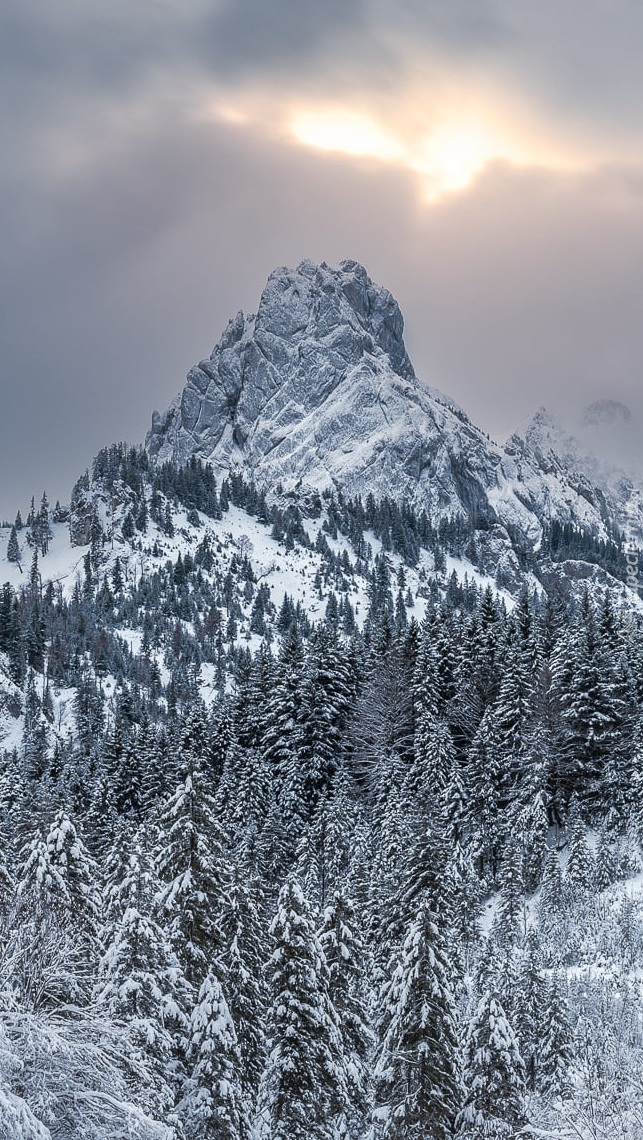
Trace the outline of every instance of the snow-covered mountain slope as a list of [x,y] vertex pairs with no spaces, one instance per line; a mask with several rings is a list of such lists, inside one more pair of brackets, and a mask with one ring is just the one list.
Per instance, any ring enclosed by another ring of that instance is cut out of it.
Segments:
[[603,501],[588,481],[568,476],[563,463],[547,472],[523,450],[496,446],[452,401],[418,380],[404,348],[402,315],[391,293],[373,283],[362,266],[344,260],[337,269],[304,261],[295,270],[277,269],[269,278],[255,317],[239,313],[229,324],[211,357],[190,370],[185,387],[163,416],[156,413],[145,444],[152,459],[184,462],[192,455],[207,461],[221,474],[239,468],[264,488],[336,488],[351,496],[369,494],[405,501],[427,511],[433,523],[451,515],[460,515],[475,523],[498,524],[537,548],[544,524],[553,518],[604,534]]
[[539,409],[523,431],[514,433],[507,442],[507,448],[524,462],[537,469],[544,478],[565,478],[577,488],[580,493],[597,500],[597,492],[603,504],[603,513],[636,542],[643,539],[643,461],[641,455],[643,432],[629,408],[618,402],[606,399],[597,401],[583,410],[577,422],[570,427],[563,426],[544,407]]

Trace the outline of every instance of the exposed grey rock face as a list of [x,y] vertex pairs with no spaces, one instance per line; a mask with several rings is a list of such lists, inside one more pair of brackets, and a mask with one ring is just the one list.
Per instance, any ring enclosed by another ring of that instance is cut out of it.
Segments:
[[642,431],[629,408],[618,402],[606,399],[597,401],[583,410],[578,423],[569,431],[543,408],[536,413],[523,434],[512,436],[506,446],[542,472],[553,472],[567,480],[579,493],[598,507],[604,518],[608,517],[630,536],[640,541],[643,537],[643,465],[641,458]]
[[426,509],[433,521],[455,513],[520,532],[537,546],[544,521],[552,516],[602,530],[601,504],[588,480],[568,479],[564,466],[552,456],[549,470],[521,444],[505,449],[492,443],[452,401],[417,380],[403,342],[403,317],[391,293],[372,282],[362,266],[345,260],[336,268],[304,261],[296,270],[278,269],[270,276],[255,316],[238,315],[230,321],[211,357],[190,370],[185,388],[163,416],[156,413],[145,444],[152,459],[184,462],[193,455],[211,463],[220,475],[239,468],[263,487],[338,489],[349,495],[404,498],[420,509]]

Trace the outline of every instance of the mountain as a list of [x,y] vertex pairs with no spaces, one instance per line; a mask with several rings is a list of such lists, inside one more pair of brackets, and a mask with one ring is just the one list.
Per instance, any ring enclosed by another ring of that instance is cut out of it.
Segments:
[[638,423],[628,407],[616,401],[606,399],[595,402],[583,409],[576,422],[569,426],[563,425],[543,407],[538,410],[523,432],[515,432],[507,442],[507,448],[546,477],[553,473],[575,485],[580,493],[602,503],[602,513],[630,538],[636,541],[643,539],[643,464],[641,459],[642,425]]
[[0,566],[0,1135],[15,1140],[199,1139],[214,1135],[240,1140],[529,1135],[640,1140],[643,1117],[643,606],[626,565],[617,522],[633,509],[614,481],[636,424],[623,406],[602,400],[567,433],[543,410],[502,448],[491,442],[453,403],[418,380],[406,353],[399,307],[353,261],[334,269],[310,264],[272,274],[256,317],[238,316],[142,446],[104,448],[73,487],[69,507],[42,501],[4,530]]
[[516,534],[533,549],[539,546],[544,528],[554,518],[606,537],[605,506],[601,492],[561,462],[548,469],[526,448],[496,446],[454,402],[417,378],[404,346],[402,313],[389,291],[373,283],[365,269],[354,261],[342,261],[337,269],[304,261],[295,270],[279,269],[270,275],[255,315],[236,314],[208,359],[191,369],[184,389],[162,416],[156,413],[145,444],[152,460],[184,463],[192,456],[208,462],[220,476],[237,468],[263,488],[301,491],[305,486],[342,492],[350,496],[403,499],[417,509],[427,511],[433,523],[456,514],[476,525],[501,527],[500,540]]

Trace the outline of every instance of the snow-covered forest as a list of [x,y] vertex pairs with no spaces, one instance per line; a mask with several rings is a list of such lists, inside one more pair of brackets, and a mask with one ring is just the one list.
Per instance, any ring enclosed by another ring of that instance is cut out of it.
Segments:
[[[643,619],[615,589],[626,574],[618,543],[558,525],[548,537],[548,567],[572,557],[604,573],[566,589],[517,546],[523,585],[517,589],[511,565],[487,565],[485,535],[457,518],[438,526],[401,504],[324,496],[306,504],[266,498],[238,477],[221,484],[199,463],[150,471],[144,453],[114,447],[74,489],[70,511],[43,503],[5,532],[10,580],[0,594],[3,744],[0,787],[0,1134],[8,1140],[251,1140],[431,1140],[530,1137],[637,1140],[643,1135]],[[77,570],[62,577],[46,571],[56,543],[76,559]]]

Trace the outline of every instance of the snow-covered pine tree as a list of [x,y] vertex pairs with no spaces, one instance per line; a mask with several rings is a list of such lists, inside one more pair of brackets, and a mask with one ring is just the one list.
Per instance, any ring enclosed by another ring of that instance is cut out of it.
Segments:
[[590,889],[594,876],[593,858],[587,841],[585,825],[580,814],[578,799],[574,796],[570,807],[570,811],[567,823],[567,831],[569,839],[568,854],[565,877],[565,892],[569,903],[580,902]]
[[297,627],[293,624],[282,644],[265,710],[265,730],[262,742],[263,753],[273,768],[278,783],[282,785],[293,754],[298,750],[299,738],[298,715],[301,697],[305,659],[303,644]]
[[338,1018],[347,1092],[347,1104],[340,1131],[349,1140],[361,1140],[365,1132],[371,1099],[369,1066],[374,1048],[374,1037],[369,1025],[369,1007],[366,954],[360,935],[354,907],[344,895],[336,891],[331,902],[324,912],[319,938],[328,965],[330,997]]
[[444,812],[446,792],[451,782],[455,763],[455,751],[450,731],[446,722],[440,718],[432,718],[427,711],[423,711],[417,725],[414,749],[414,761],[408,772],[403,793],[407,801],[409,809],[422,821]]
[[261,751],[255,748],[246,748],[234,743],[229,749],[226,766],[226,775],[230,785],[230,822],[239,837],[245,835],[249,841],[252,836],[256,842],[263,829],[275,798],[275,780],[272,768]]
[[528,664],[515,638],[505,649],[504,670],[497,701],[494,707],[494,717],[499,747],[498,757],[501,774],[499,797],[501,808],[506,808],[519,794],[526,775],[526,753],[530,721],[533,714],[533,680]]
[[15,895],[16,885],[14,877],[8,862],[8,846],[5,834],[0,831],[0,926],[7,915]]
[[161,810],[155,858],[156,872],[161,883],[157,901],[158,910],[186,976],[191,985],[198,989],[213,961],[221,974],[224,936],[219,919],[229,878],[229,868],[225,853],[225,839],[205,773],[190,751],[184,755],[185,777]]
[[342,892],[351,873],[355,846],[355,834],[362,820],[363,813],[359,800],[358,791],[351,777],[347,763],[342,763],[338,767],[333,784],[332,794],[329,800],[322,802],[312,822],[313,829],[318,835],[323,824],[324,891],[326,898],[330,898],[336,890]]
[[534,931],[530,930],[527,936],[516,979],[515,992],[512,996],[514,1008],[513,1020],[520,1052],[524,1062],[526,1085],[530,1092],[534,1092],[538,1085],[541,1066],[542,1044],[543,1009],[547,995],[547,984],[543,969],[542,955],[539,943]]
[[522,873],[526,889],[533,892],[541,882],[547,853],[547,842],[549,827],[548,815],[543,791],[537,791],[534,795],[529,797],[523,808],[515,814],[516,824],[510,829],[515,836],[519,837],[522,857]]
[[10,532],[7,548],[6,556],[8,561],[14,563],[20,563],[20,549],[18,541],[16,527],[13,525]]
[[587,593],[570,627],[559,640],[552,656],[552,690],[559,702],[566,735],[563,744],[563,758],[560,766],[565,778],[567,799],[575,792],[594,807],[600,804],[606,763],[612,750],[620,748],[618,724],[626,712],[624,694],[616,675],[604,637],[597,625],[596,614]]
[[570,1010],[564,991],[565,981],[558,973],[554,973],[549,980],[541,1010],[541,1029],[539,1045],[539,1087],[547,1095],[564,1099],[570,1095],[572,1087],[570,1071],[574,1058],[573,1035],[570,1020]]
[[261,1112],[272,1140],[330,1140],[334,1133],[335,1121],[341,1117],[346,1105],[345,1071],[337,1016],[328,994],[328,970],[322,949],[313,927],[309,910],[298,882],[291,876],[280,891],[277,912],[271,927],[274,949],[267,968],[269,1056],[263,1076],[260,1100]]
[[401,793],[406,767],[396,754],[387,765],[383,760],[378,769],[375,801],[371,812],[369,846],[370,861],[365,868],[369,876],[367,917],[368,923],[368,937],[378,970],[385,971],[380,980],[387,976],[391,955],[399,946],[405,919],[400,920],[398,904],[405,859],[412,841],[413,832],[406,812],[406,802]]
[[511,838],[505,850],[499,874],[500,898],[495,920],[493,934],[501,954],[510,954],[525,934],[525,896],[523,878],[523,863],[520,839],[516,836]]
[[524,1067],[514,1032],[509,1023],[499,999],[492,989],[486,989],[482,996],[470,1026],[466,1050],[464,1075],[466,1096],[462,1109],[458,1116],[456,1131],[458,1140],[512,1140],[525,1122],[524,1103],[525,1080]]
[[537,914],[540,934],[544,944],[552,951],[560,941],[562,930],[562,918],[564,907],[564,884],[558,852],[552,846],[546,858],[542,881],[537,906]]
[[320,796],[328,796],[337,767],[345,751],[346,743],[345,729],[355,696],[355,680],[350,667],[350,661],[339,645],[336,633],[323,626],[313,632],[302,678],[300,716],[300,740],[297,752],[297,763],[303,771],[303,792],[310,816],[314,811]]
[[609,888],[616,880],[618,872],[617,861],[614,843],[614,837],[612,832],[605,821],[599,832],[595,860],[595,885],[597,890],[601,892]]
[[223,959],[227,1004],[235,1029],[239,1056],[238,1077],[247,1112],[252,1119],[255,1111],[260,1079],[266,1060],[267,1050],[265,1033],[266,993],[264,975],[266,938],[260,915],[260,888],[256,880],[248,882],[238,868],[234,868],[231,881],[224,897],[221,915],[221,927],[225,931],[226,943]]
[[[269,702],[272,693],[275,664],[269,645],[264,641],[251,663],[247,678],[240,679],[235,696],[233,707],[233,718],[236,742],[244,749],[253,750],[260,748],[266,731],[271,723],[267,714]],[[219,744],[220,769],[225,758]],[[227,748],[231,744],[229,725]]]
[[454,1001],[450,980],[450,965],[445,946],[429,906],[423,902],[408,929],[401,956],[384,997],[385,1011],[384,1030],[375,1070],[377,1107],[374,1114],[376,1134],[391,1140],[446,1140],[452,1136],[454,1123],[461,1101],[461,1083]]
[[[15,921],[34,931],[33,958],[39,965],[32,978],[31,985],[41,991],[42,999],[46,1001],[50,984],[54,986],[52,1001],[60,982],[69,1000],[78,996],[79,990],[89,984],[96,963],[99,904],[96,884],[98,878],[96,865],[88,852],[76,827],[62,808],[56,815],[44,839],[38,832],[23,851],[23,861],[17,875],[16,912]],[[65,946],[69,969],[61,973],[57,980],[47,957],[54,944],[49,936],[54,928],[58,933],[59,946]]]
[[152,912],[158,888],[151,861],[141,837],[132,846],[123,878],[118,887],[118,896],[112,899],[113,917],[102,932],[102,941],[105,948],[100,964],[96,995],[97,1007],[116,1021],[126,1023],[130,1049],[134,1058],[149,1071],[153,1084],[153,1110],[171,1113],[183,1077],[182,1055],[192,994],[165,932],[153,918]]
[[190,1017],[187,1033],[187,1064],[189,1075],[185,1083],[183,1095],[178,1106],[178,1114],[183,1126],[187,1140],[245,1140],[249,1135],[249,1124],[244,1105],[240,1082],[241,1061],[234,1024],[219,982],[214,973],[209,969],[199,989],[196,1004]]
[[471,846],[471,852],[479,877],[492,882],[498,871],[504,831],[500,814],[499,800],[502,777],[499,763],[500,741],[493,709],[489,709],[485,713],[469,748],[464,766],[463,775],[466,798],[466,824]]
[[421,625],[418,650],[413,680],[414,708],[416,728],[416,739],[422,744],[422,721],[426,718],[428,723],[435,721],[444,711],[440,689],[436,643],[437,632],[435,614],[429,611]]

